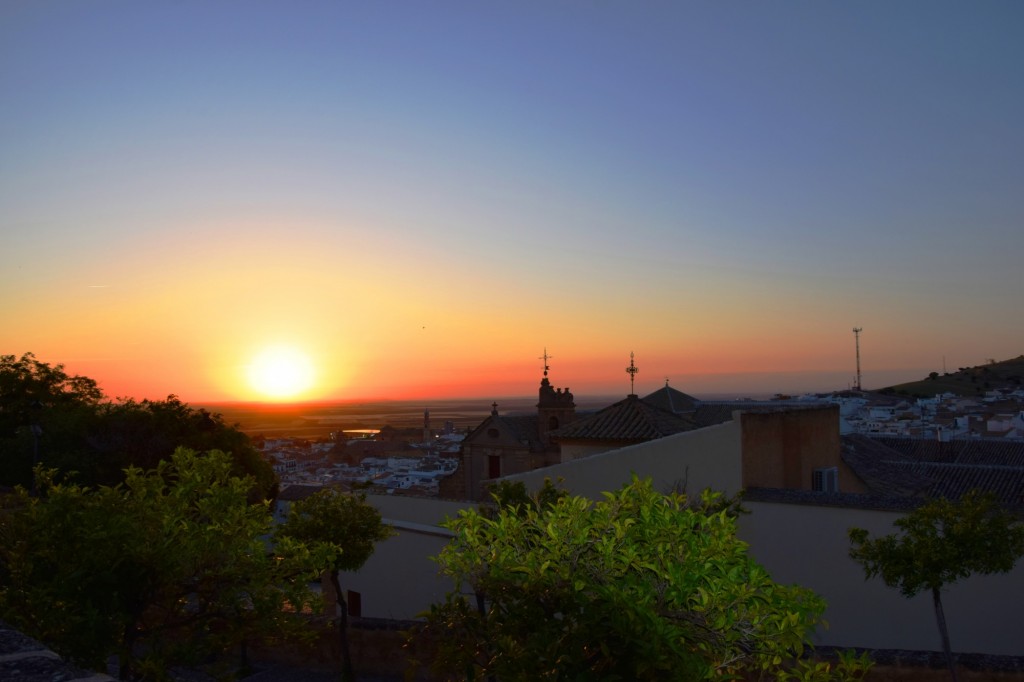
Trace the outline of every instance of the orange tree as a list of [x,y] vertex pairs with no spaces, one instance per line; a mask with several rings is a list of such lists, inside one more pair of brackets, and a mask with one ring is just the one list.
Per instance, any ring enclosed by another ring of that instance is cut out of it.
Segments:
[[341,676],[344,681],[355,679],[348,642],[348,607],[340,582],[340,571],[355,571],[362,567],[374,552],[376,543],[393,535],[391,527],[383,523],[379,510],[366,502],[365,494],[352,494],[330,489],[323,489],[307,498],[294,502],[285,521],[276,533],[281,539],[298,541],[312,547],[322,544],[339,549],[325,568],[333,589],[339,616],[336,622],[341,654]]
[[101,668],[109,656],[119,656],[122,679],[163,675],[170,664],[192,664],[228,653],[249,641],[306,631],[302,610],[316,601],[308,585],[332,561],[339,548],[323,543],[310,547],[284,538],[271,550],[266,542],[273,521],[267,503],[251,504],[247,498],[253,481],[232,475],[232,459],[217,450],[203,456],[181,448],[151,471],[129,469],[122,484],[92,488],[54,481],[53,472],[42,472],[37,496],[24,491],[10,499],[0,518],[0,616],[79,664]]
[[975,573],[984,574],[1009,572],[1024,553],[1024,527],[1016,515],[999,507],[994,496],[973,491],[956,501],[941,498],[933,500],[894,522],[900,532],[871,539],[867,530],[852,527],[848,532],[852,544],[850,556],[864,567],[866,579],[880,576],[887,586],[897,588],[908,599],[924,591],[931,593],[943,649],[952,678],[957,678],[941,596],[943,588]]
[[735,517],[726,510],[711,512],[721,502],[719,495],[707,494],[694,506],[684,495],[656,493],[649,481],[636,480],[596,503],[582,497],[564,496],[546,505],[521,505],[499,508],[495,515],[467,509],[447,525],[456,535],[437,558],[442,572],[455,580],[456,588],[426,614],[426,623],[412,636],[419,655],[432,661],[435,672],[475,679],[588,680],[662,680],[743,679],[751,675],[780,680],[842,680],[858,678],[868,667],[867,659],[844,654],[838,662],[814,661],[808,642],[821,620],[825,602],[805,588],[776,584],[736,537]]

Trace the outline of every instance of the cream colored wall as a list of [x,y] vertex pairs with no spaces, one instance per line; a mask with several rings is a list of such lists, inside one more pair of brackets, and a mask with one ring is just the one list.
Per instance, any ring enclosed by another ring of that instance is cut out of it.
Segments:
[[367,501],[380,511],[383,518],[422,524],[438,525],[447,518],[457,516],[460,509],[476,507],[475,503],[466,501],[458,501],[439,500],[435,498],[397,495],[367,495]]
[[657,490],[666,490],[685,480],[688,492],[695,494],[707,488],[733,493],[739,490],[741,478],[740,433],[738,422],[730,422],[680,434],[551,466],[526,473],[509,476],[502,480],[523,481],[529,490],[539,490],[546,478],[563,479],[562,486],[574,494],[600,499],[602,491],[614,490],[629,482],[634,473],[643,478],[651,478]]
[[560,458],[563,463],[613,449],[606,444],[602,445],[562,444],[560,446]]
[[362,617],[401,619],[415,619],[433,603],[442,601],[445,594],[453,588],[452,582],[439,574],[437,564],[429,558],[438,555],[449,540],[445,537],[412,531],[399,531],[399,534],[377,544],[375,552],[359,572],[341,574],[342,589],[359,591],[361,595]]
[[[696,493],[708,487],[735,493],[740,482],[739,429],[735,421],[673,436],[639,445],[508,477],[502,480],[523,480],[529,489],[539,489],[546,477],[564,479],[564,486],[574,494],[600,498],[602,491],[615,489],[630,481],[632,474],[652,478],[657,489],[665,490],[686,479],[689,492]],[[362,598],[362,615],[370,617],[395,618],[414,618],[451,589],[451,582],[438,576],[437,565],[428,558],[437,555],[445,545],[445,538],[413,531],[401,531],[398,535],[378,544],[374,554],[360,572],[343,575],[343,588],[360,591]],[[456,516],[460,508],[475,507],[474,503],[388,495],[371,495],[366,498],[388,520],[436,527],[447,518]]]
[[[848,557],[847,528],[856,526],[869,530],[872,536],[893,532],[892,522],[900,516],[892,512],[754,502],[744,503],[752,513],[740,518],[740,537],[750,544],[751,554],[770,571],[776,582],[806,586],[825,598],[829,606],[825,616],[831,627],[818,635],[818,643],[835,646],[939,651],[941,646],[930,592],[907,600],[895,589],[887,588],[880,578],[865,581],[862,568]],[[953,586],[942,594],[953,650],[960,652],[1012,655],[1024,653],[1024,638],[1020,625],[1020,612],[1024,604],[1024,561],[1010,575],[974,577]]]
[[380,511],[383,519],[396,527],[399,534],[377,544],[374,553],[359,572],[341,574],[343,589],[361,592],[362,616],[380,618],[413,619],[428,609],[431,603],[440,602],[453,587],[451,581],[439,574],[437,564],[430,558],[439,554],[448,541],[447,531],[439,526],[445,519],[456,517],[460,509],[477,507],[473,502],[456,502],[427,498],[386,495],[367,495],[367,501]]
[[[897,513],[746,501],[751,514],[740,517],[739,536],[750,544],[751,554],[769,570],[777,582],[807,586],[825,598],[829,605],[825,617],[832,627],[819,633],[817,643],[848,647],[923,650],[938,650],[940,645],[930,594],[907,599],[877,579],[865,582],[862,569],[848,558],[847,528],[859,525],[875,535],[891,532]],[[665,489],[688,475],[688,490],[693,493],[708,487],[730,493],[737,491],[740,479],[740,431],[735,421],[510,477],[525,482],[529,489],[539,489],[546,477],[564,479],[562,484],[574,494],[600,499],[601,492],[621,487],[634,474],[652,478],[657,489]],[[429,557],[438,555],[447,540],[443,537],[404,530],[399,535],[379,544],[373,557],[358,574],[343,574],[344,587],[361,591],[364,616],[413,619],[452,588],[450,582],[438,575],[436,564]],[[944,604],[955,651],[1019,656],[1024,649],[1018,615],[1024,605],[1024,564],[1008,575],[972,578],[946,590]],[[475,505],[420,498],[369,496],[385,518],[435,526],[461,509]]]

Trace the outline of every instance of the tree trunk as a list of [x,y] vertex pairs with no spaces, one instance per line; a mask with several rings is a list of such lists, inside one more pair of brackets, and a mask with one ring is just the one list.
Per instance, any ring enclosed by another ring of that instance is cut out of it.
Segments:
[[940,590],[936,588],[932,589],[934,607],[942,641],[943,650],[953,682],[958,682],[956,667],[951,648],[950,641],[944,611],[942,606]]
[[137,639],[137,627],[135,627],[136,621],[132,621],[132,625],[125,627],[123,631],[122,642],[118,655],[118,679],[123,681],[135,679],[135,666],[134,653],[135,643]]
[[[486,599],[484,594],[479,591],[475,591],[476,604],[478,612],[482,618],[486,618]],[[468,671],[467,669],[467,679],[471,681],[474,677],[474,672],[471,665]],[[496,682],[496,679],[494,675],[487,675],[486,680],[489,682]]]
[[338,570],[330,570],[330,579],[336,595],[336,602],[339,608],[338,631],[342,667],[341,678],[343,682],[354,682],[354,673],[347,634],[348,618],[348,608],[341,589]]

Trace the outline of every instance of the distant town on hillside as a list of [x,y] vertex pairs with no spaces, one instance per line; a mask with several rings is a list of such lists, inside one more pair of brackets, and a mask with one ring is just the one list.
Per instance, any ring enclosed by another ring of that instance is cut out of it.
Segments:
[[[267,407],[223,406],[225,417],[250,435],[279,473],[284,489],[291,485],[365,487],[393,494],[438,495],[441,481],[456,472],[463,440],[490,414],[527,415],[537,407],[537,398],[511,398],[490,404],[469,400],[442,400],[428,406],[411,402],[368,402]],[[1024,355],[1013,359],[942,373],[935,372],[919,381],[868,391],[849,390],[798,395],[777,394],[769,400],[742,399],[725,401],[691,399],[706,413],[728,414],[730,409],[763,406],[837,405],[839,412],[840,434],[950,442],[954,440],[1024,441]],[[594,414],[617,399],[606,395],[577,400],[577,415]]]

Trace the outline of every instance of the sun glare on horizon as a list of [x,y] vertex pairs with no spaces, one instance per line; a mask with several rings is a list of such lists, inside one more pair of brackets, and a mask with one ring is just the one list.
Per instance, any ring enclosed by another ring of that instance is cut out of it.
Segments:
[[248,368],[248,378],[251,388],[267,399],[278,401],[300,397],[313,386],[315,378],[314,368],[308,357],[300,351],[290,347],[273,347],[264,350],[254,357]]

